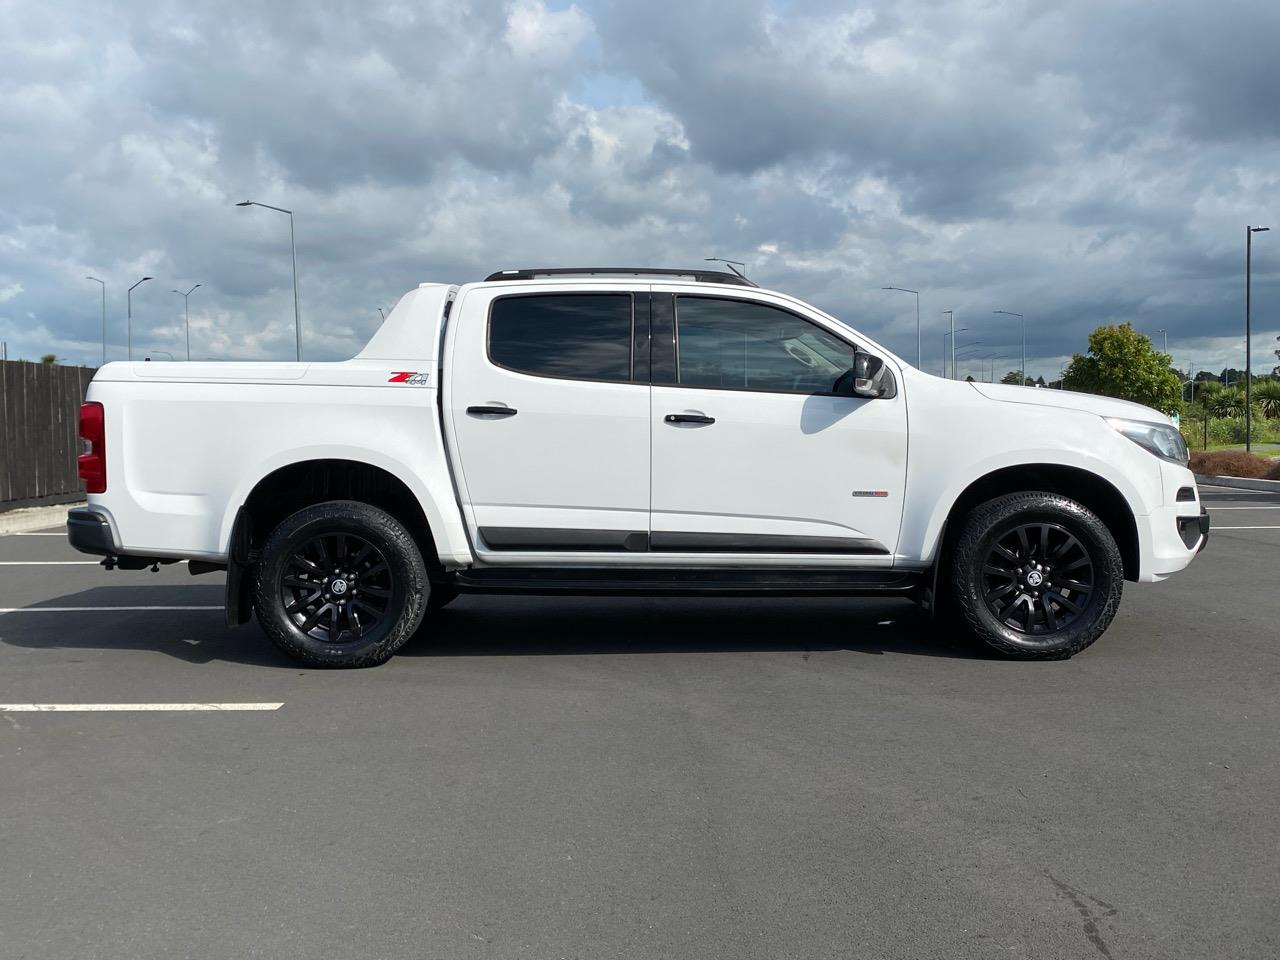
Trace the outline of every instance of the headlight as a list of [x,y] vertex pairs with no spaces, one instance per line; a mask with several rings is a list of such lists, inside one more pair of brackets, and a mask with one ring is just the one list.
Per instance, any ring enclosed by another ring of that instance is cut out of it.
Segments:
[[1184,466],[1188,464],[1189,452],[1184,439],[1179,430],[1171,425],[1115,418],[1107,418],[1107,424],[1131,440],[1158,457]]

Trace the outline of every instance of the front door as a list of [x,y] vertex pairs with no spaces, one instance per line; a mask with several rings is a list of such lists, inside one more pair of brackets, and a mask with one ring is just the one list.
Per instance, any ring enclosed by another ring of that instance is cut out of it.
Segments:
[[454,309],[458,323],[451,354],[449,402],[469,528],[478,553],[489,562],[520,563],[647,550],[650,481],[647,287],[583,292],[503,294],[500,286],[474,290]]
[[903,397],[866,399],[836,394],[835,381],[853,365],[852,331],[846,334],[783,307],[727,297],[653,293],[651,429],[653,438],[651,548],[656,553],[698,555],[741,563],[805,557],[824,564],[883,566],[891,564],[899,533],[906,471],[906,417]]

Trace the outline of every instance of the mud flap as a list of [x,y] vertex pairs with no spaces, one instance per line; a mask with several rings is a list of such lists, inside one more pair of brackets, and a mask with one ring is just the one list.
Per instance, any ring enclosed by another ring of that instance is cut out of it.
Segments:
[[252,590],[247,579],[252,575],[253,565],[251,554],[252,532],[250,515],[242,507],[238,510],[233,526],[229,545],[224,600],[226,623],[230,628],[249,622],[252,615]]

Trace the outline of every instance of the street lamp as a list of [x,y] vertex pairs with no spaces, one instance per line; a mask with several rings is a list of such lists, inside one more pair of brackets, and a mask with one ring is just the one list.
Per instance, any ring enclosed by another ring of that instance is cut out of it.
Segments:
[[174,289],[173,292],[184,297],[184,306],[186,330],[186,359],[190,362],[190,342],[189,319],[189,295],[202,285],[198,283],[185,293]]
[[917,369],[922,369],[921,329],[919,292],[915,290],[893,286],[884,286],[882,290],[892,290],[914,294],[916,301],[917,327]]
[[106,316],[105,282],[98,278],[91,276],[86,276],[85,279],[97,282],[101,285],[102,315],[102,364],[105,365],[106,361],[106,343],[107,339]]
[[1025,325],[1025,318],[1023,314],[1002,310],[997,310],[992,313],[1017,317],[1021,320],[1022,332],[1022,351],[1021,372],[1021,384],[1026,386],[1026,348]]
[[293,270],[293,281],[295,316],[296,356],[297,360],[301,362],[301,342],[296,261],[296,250],[293,215],[292,211],[267,204],[254,201],[243,201],[235,205],[239,207],[257,206],[287,214],[289,218],[290,226],[291,250]]
[[951,344],[951,355],[952,377],[954,380],[955,374],[955,344],[954,335],[956,332],[955,323],[954,310],[944,310],[941,314],[949,316],[950,320],[951,332],[952,339]]
[[154,279],[150,277],[143,277],[127,290],[127,328],[128,360],[132,360],[131,296],[132,291],[142,283]]
[[1271,228],[1247,226],[1246,231],[1246,351],[1245,386],[1246,452],[1251,452],[1251,287],[1251,256],[1252,234],[1260,232],[1267,232]]
[[[962,327],[957,330],[954,326],[954,318],[953,311],[943,311],[944,314],[951,314],[952,318],[952,327],[951,331],[943,334],[942,342],[943,348],[943,376],[946,377],[947,337],[954,337],[956,333],[968,331],[966,327]],[[952,364],[954,368],[954,338],[952,341]]]

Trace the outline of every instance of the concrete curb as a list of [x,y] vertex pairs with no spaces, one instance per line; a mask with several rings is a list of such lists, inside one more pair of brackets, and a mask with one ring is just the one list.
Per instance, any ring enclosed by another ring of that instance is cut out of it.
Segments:
[[77,502],[21,509],[0,513],[0,535],[24,532],[64,524],[68,510],[77,507],[84,507],[86,502]]
[[1198,483],[1252,490],[1280,493],[1280,481],[1204,475],[1196,474],[1195,477]]

